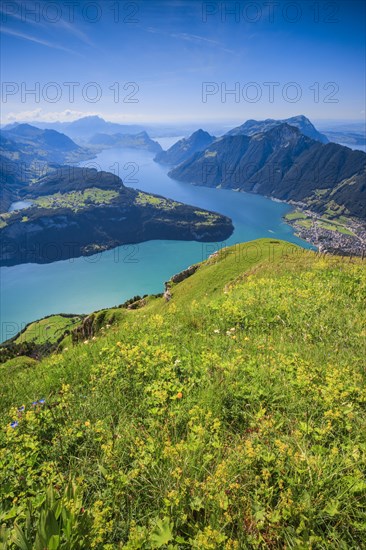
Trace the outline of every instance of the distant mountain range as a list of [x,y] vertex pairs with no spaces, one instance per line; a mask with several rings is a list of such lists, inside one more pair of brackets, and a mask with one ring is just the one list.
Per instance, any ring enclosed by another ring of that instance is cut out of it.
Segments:
[[339,214],[346,214],[366,219],[366,153],[333,143],[324,144],[305,135],[296,127],[286,123],[270,124],[268,129],[250,136],[238,133],[229,133],[215,141],[203,151],[196,153],[169,172],[169,176],[177,180],[211,187],[218,186],[262,194],[284,200],[301,201],[322,212],[328,209]]
[[[122,124],[108,121],[97,115],[91,115],[69,122],[51,122],[33,121],[28,124],[41,129],[52,129],[64,134],[83,144],[89,140],[96,134],[136,134],[145,131],[154,136],[187,135],[194,132],[194,126],[190,125],[184,127],[180,125],[144,124]],[[243,124],[230,130],[227,134],[232,135],[242,134],[248,135],[267,130],[274,126],[285,122],[299,128],[302,133],[323,143],[330,141],[353,145],[364,145],[365,137],[365,125],[361,123],[337,124],[324,128],[323,133],[317,130],[307,117],[303,115],[298,115],[293,117],[281,120],[267,119],[263,121],[249,120]],[[211,134],[222,135],[223,131],[222,126],[209,124]],[[14,128],[20,124],[16,122],[3,127],[6,132]],[[162,157],[158,162],[164,162]],[[347,134],[354,134],[347,138]]]
[[[70,137],[53,129],[41,129],[26,123],[9,125],[3,128],[0,133],[0,178],[1,188],[0,207],[2,212],[7,211],[11,203],[19,198],[23,189],[31,180],[35,180],[45,173],[53,172],[54,166],[80,162],[94,157],[99,150],[109,147],[128,147],[144,149],[158,154],[162,149],[158,142],[152,140],[145,131],[135,134],[95,134],[83,148],[74,142]],[[82,126],[88,122],[83,120],[77,122]],[[100,120],[99,117],[86,117]],[[111,124],[110,128],[114,128],[112,123],[106,123]]]
[[15,124],[2,129],[0,133],[0,182],[1,186],[0,203],[1,212],[7,211],[11,203],[18,198],[24,188],[32,180],[36,179],[49,170],[55,164],[73,163],[92,158],[94,153],[76,144],[67,136],[54,130],[47,129],[43,130],[28,124]]
[[353,148],[360,146],[364,148],[366,145],[366,135],[362,133],[345,131],[325,131],[326,135],[330,141],[343,144]]
[[[330,142],[325,135],[320,133],[309,120],[303,114],[283,120],[267,119],[263,121],[249,120],[243,124],[227,132],[224,136],[229,136],[244,135],[251,136],[271,129],[282,124],[286,123],[299,129],[301,133],[311,138],[324,143]],[[158,154],[154,160],[159,163],[172,166],[176,166],[188,159],[197,152],[205,150],[212,143],[217,139],[204,130],[200,129],[187,138],[183,138],[172,145],[169,149]]]
[[157,153],[155,161],[175,167],[168,173],[172,178],[205,186],[218,186],[268,195],[283,200],[301,202],[320,212],[326,211],[366,219],[366,187],[365,182],[366,154],[328,141],[303,114],[283,120],[267,119],[263,121],[249,120],[217,139],[200,128],[189,137],[180,140],[166,151],[162,151],[159,144],[137,125],[122,125],[106,121],[98,116],[85,117],[70,123],[55,123],[56,126],[88,138],[86,142],[89,149],[76,144],[69,136],[50,128],[43,129],[27,124],[12,124],[2,129],[0,141],[1,183],[2,188],[1,211],[6,211],[12,201],[21,196],[23,188],[40,175],[34,173],[34,161],[42,161],[48,165],[60,165],[91,158],[98,148],[113,147],[136,147]]
[[147,150],[154,153],[158,153],[162,152],[162,148],[158,142],[151,139],[147,132],[143,131],[136,134],[121,134],[123,133],[109,134],[99,133],[94,135],[89,141],[88,143],[93,146],[100,146],[101,148],[116,147],[137,148]]
[[246,121],[245,123],[229,131],[225,135],[229,136],[240,135],[246,135],[251,136],[258,133],[268,131],[275,127],[285,123],[291,126],[298,128],[302,134],[313,139],[325,144],[329,142],[328,138],[317,130],[307,117],[303,115],[299,115],[286,119],[279,120],[271,119],[267,119],[263,121],[251,120]]
[[[111,134],[117,133],[126,134],[136,134],[146,129],[140,125],[130,124],[122,124],[105,121],[104,119],[98,116],[86,116],[71,122],[42,122],[34,121],[32,124],[41,129],[52,129],[66,134],[73,139],[90,139],[93,135],[98,133]],[[14,129],[19,124],[15,123],[4,127],[5,132],[6,131]]]
[[[50,121],[46,122],[37,120],[31,121],[28,123],[41,129],[52,129],[65,134],[74,139],[81,142],[85,142],[97,133],[112,134],[118,133],[123,134],[136,134],[145,131],[154,136],[167,137],[187,135],[193,132],[197,126],[189,122],[183,126],[180,124],[154,123],[149,123],[130,124],[111,122],[97,115],[88,115],[69,122]],[[15,127],[20,123],[16,122],[2,127],[7,130]],[[222,133],[222,126],[213,125],[217,134]]]
[[90,158],[90,152],[76,144],[72,139],[65,135],[52,129],[41,129],[28,124],[16,124],[18,125],[2,128],[1,133],[0,149],[3,155],[12,160],[21,160],[30,164],[35,161],[53,162],[57,162],[61,163]]
[[179,164],[187,159],[197,152],[203,150],[209,146],[216,138],[212,136],[207,132],[199,129],[188,138],[184,138],[175,143],[175,144],[166,151],[162,151],[156,156],[154,160],[159,163],[173,166]]

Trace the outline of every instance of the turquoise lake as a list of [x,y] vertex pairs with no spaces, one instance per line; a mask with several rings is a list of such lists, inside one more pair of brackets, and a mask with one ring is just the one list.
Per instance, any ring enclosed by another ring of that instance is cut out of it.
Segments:
[[[310,245],[294,236],[292,228],[282,220],[282,216],[290,210],[290,206],[260,196],[219,189],[212,189],[176,182],[167,176],[168,168],[157,164],[153,160],[153,154],[146,151],[110,149],[99,154],[95,160],[82,163],[84,165],[117,173],[128,186],[155,193],[186,203],[222,213],[232,218],[235,230],[232,236],[223,243],[204,243],[163,240],[123,246],[93,256],[67,260],[42,265],[28,264],[1,268],[1,310],[2,314],[1,341],[10,338],[29,322],[54,313],[86,313],[99,309],[116,305],[135,295],[163,292],[164,281],[193,263],[206,259],[212,252],[220,247],[264,237],[271,237],[287,240],[309,249]],[[161,141],[164,148],[171,144],[166,139]]]

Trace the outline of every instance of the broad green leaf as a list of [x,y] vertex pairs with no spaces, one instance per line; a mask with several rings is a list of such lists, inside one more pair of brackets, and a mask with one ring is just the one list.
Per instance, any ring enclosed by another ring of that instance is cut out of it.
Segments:
[[60,546],[60,536],[58,535],[52,535],[48,542],[47,550],[58,550]]
[[150,538],[152,544],[152,548],[161,548],[173,539],[173,532],[172,534],[173,525],[168,518],[166,517],[158,521]]
[[31,543],[28,542],[23,531],[19,525],[15,524],[14,528],[13,541],[17,548],[21,550],[31,550]]
[[331,500],[324,509],[325,512],[331,517],[333,517],[339,513],[338,506],[339,508],[339,501],[337,500]]

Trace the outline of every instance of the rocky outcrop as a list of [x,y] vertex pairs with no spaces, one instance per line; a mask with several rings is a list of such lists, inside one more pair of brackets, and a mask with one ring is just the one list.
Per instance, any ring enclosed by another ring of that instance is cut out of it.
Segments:
[[170,288],[170,284],[171,283],[167,282],[165,284],[165,290],[163,294],[163,297],[167,303],[168,302],[171,300],[172,296]]
[[78,326],[72,331],[72,340],[74,344],[82,340],[86,340],[94,336],[95,332],[95,313],[89,315],[83,319],[82,323]]
[[131,303],[127,306],[128,311],[129,310],[132,310],[139,309],[145,306],[146,304],[146,300],[143,298]]
[[177,283],[181,282],[195,273],[199,267],[199,265],[193,265],[179,273],[174,275],[171,279],[171,282],[176,283]]
[[170,280],[165,282],[165,290],[163,296],[166,302],[168,302],[171,300],[172,296],[171,290],[172,284],[176,284],[183,281],[192,275],[198,270],[199,266],[198,264],[191,266],[179,273],[172,276]]

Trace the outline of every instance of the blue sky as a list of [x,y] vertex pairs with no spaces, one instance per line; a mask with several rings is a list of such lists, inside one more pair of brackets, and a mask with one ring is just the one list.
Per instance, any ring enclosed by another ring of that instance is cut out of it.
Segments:
[[[86,114],[99,114],[110,120],[142,123],[147,122],[242,121],[251,118],[281,118],[302,113],[313,119],[363,119],[365,114],[365,7],[361,0],[326,2],[277,0],[268,7],[270,0],[235,2],[207,2],[179,0],[127,2],[106,0],[97,2],[77,0],[73,3],[38,1],[2,2],[1,60],[2,64],[2,123],[17,120],[71,120]],[[33,89],[37,91],[33,95],[27,92]]]

